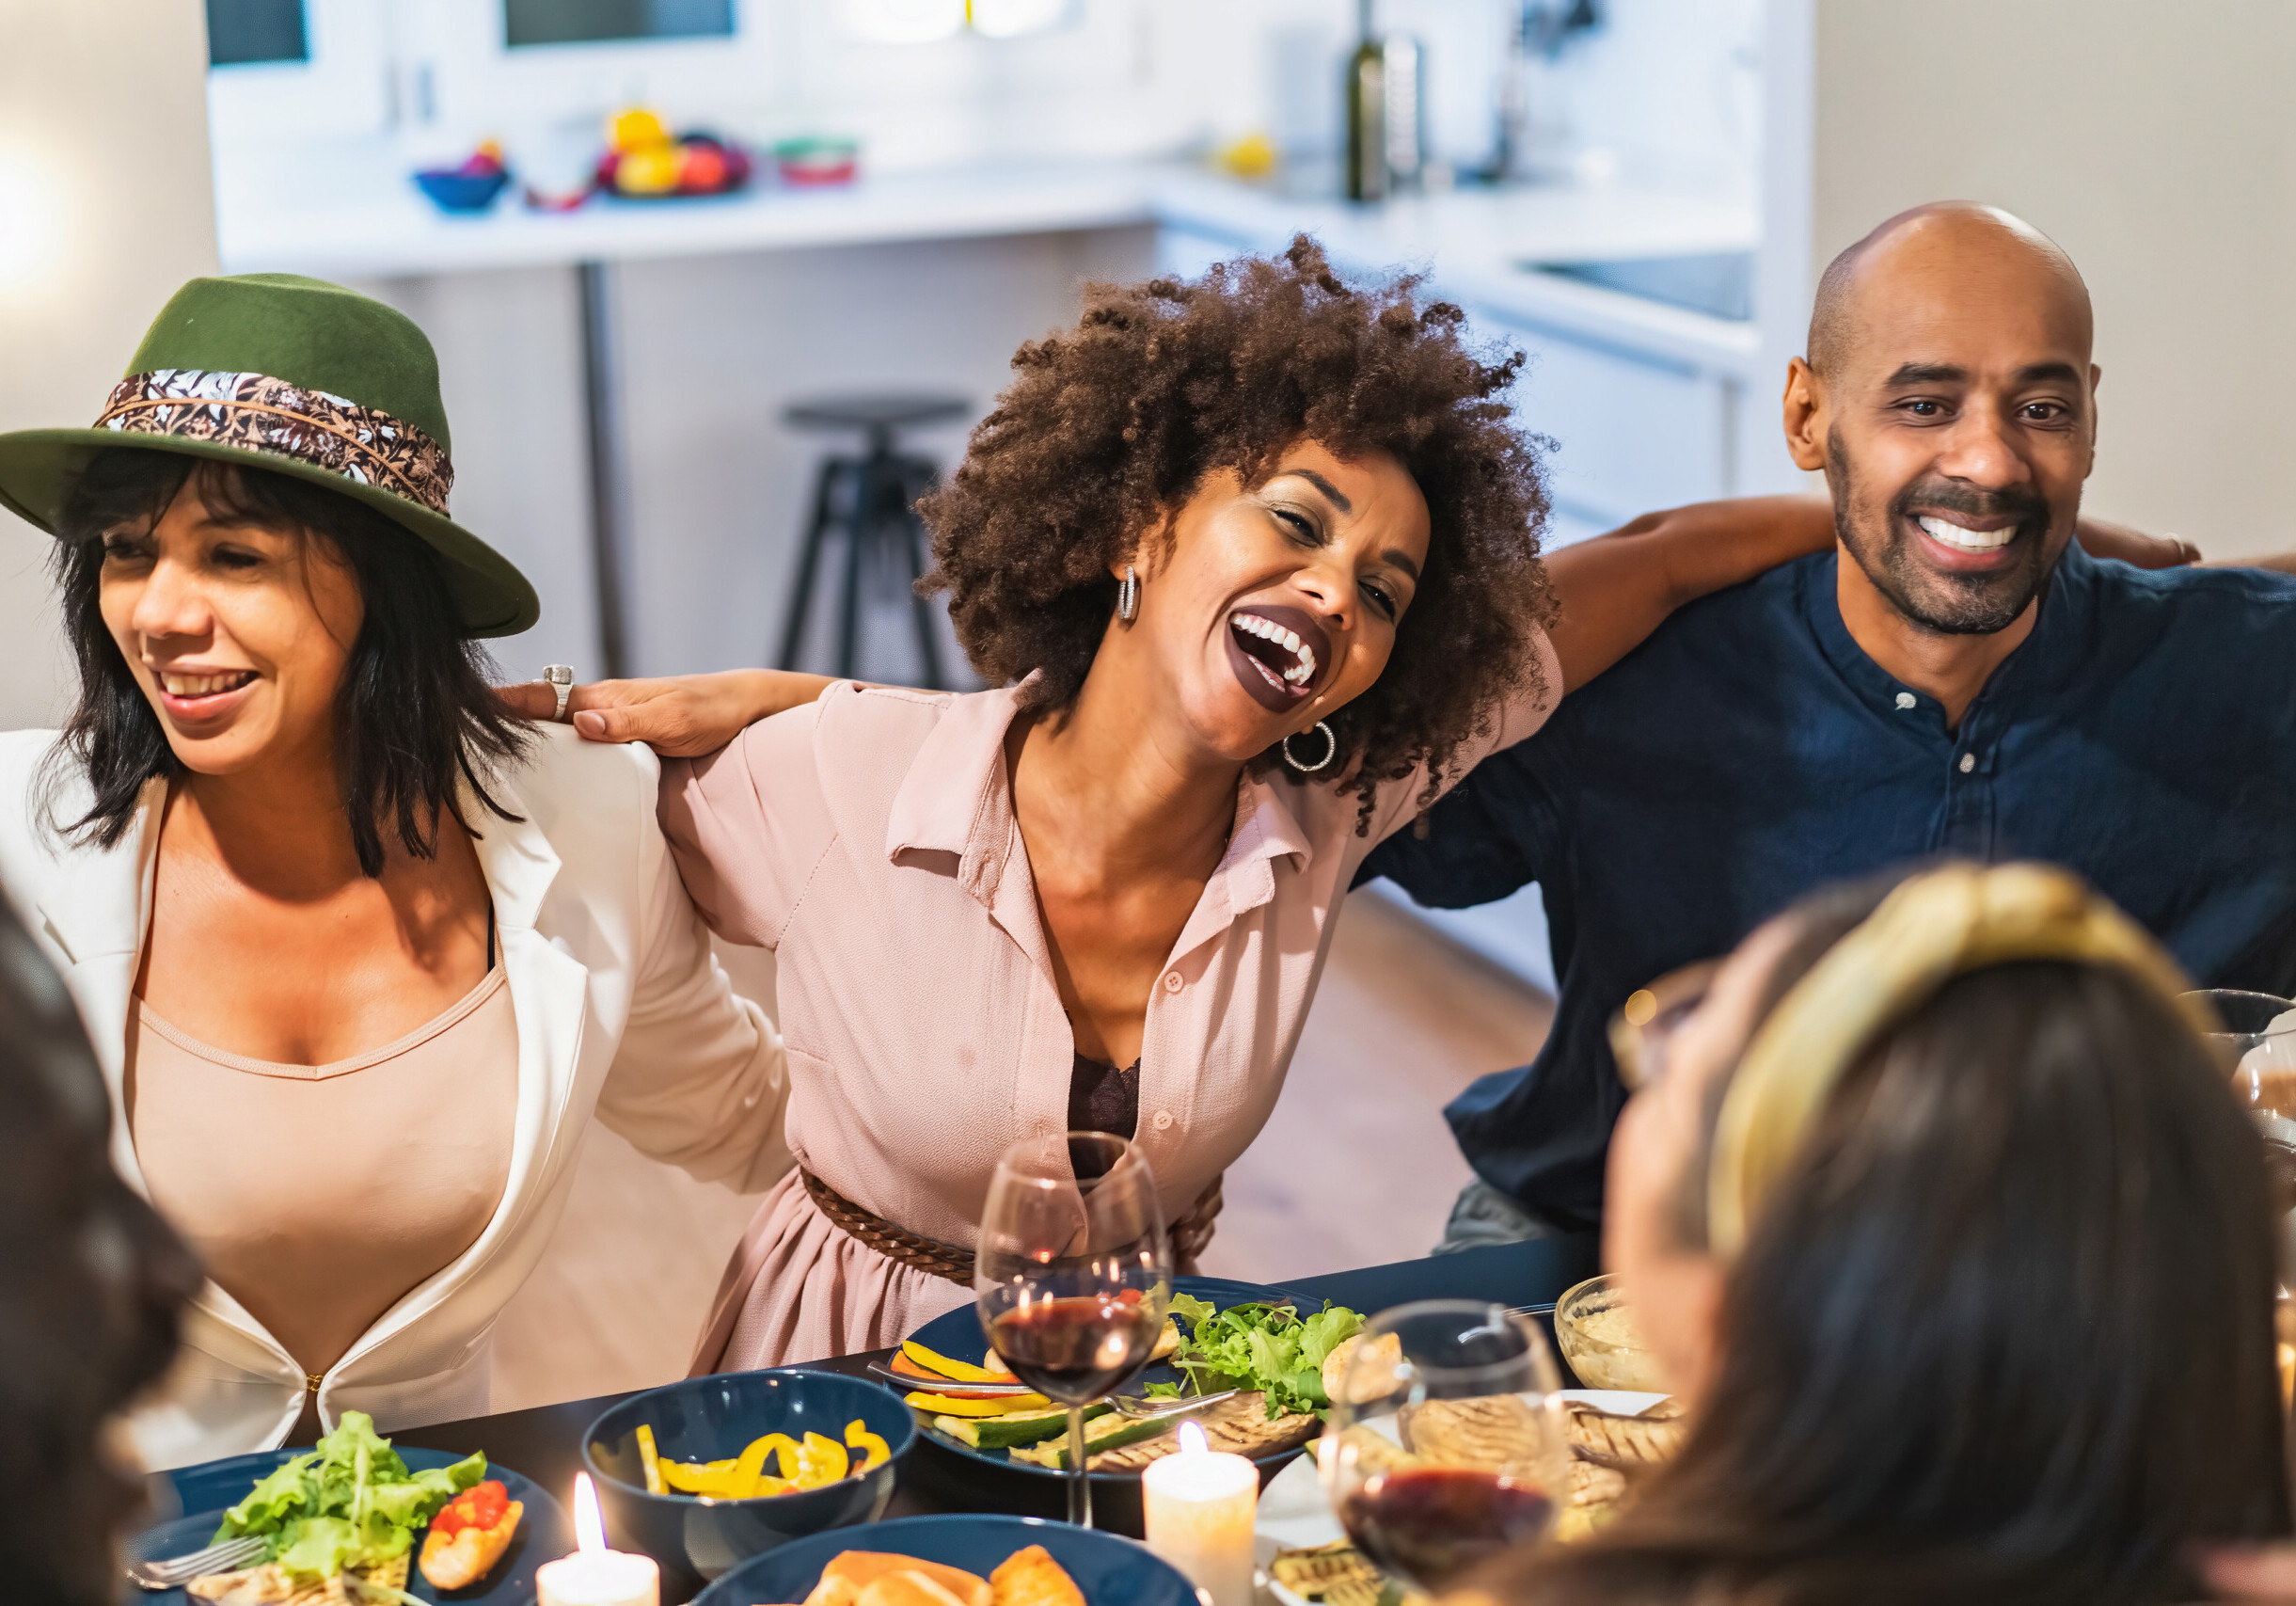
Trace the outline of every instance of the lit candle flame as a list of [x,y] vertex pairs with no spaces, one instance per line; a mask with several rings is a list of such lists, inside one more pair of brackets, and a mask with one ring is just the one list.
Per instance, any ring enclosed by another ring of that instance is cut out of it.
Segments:
[[1194,1421],[1181,1423],[1178,1432],[1180,1454],[1184,1455],[1208,1454],[1210,1448],[1207,1435],[1200,1425]]
[[578,1550],[586,1554],[605,1553],[609,1549],[603,1531],[602,1514],[592,1479],[586,1472],[578,1472],[573,1503]]

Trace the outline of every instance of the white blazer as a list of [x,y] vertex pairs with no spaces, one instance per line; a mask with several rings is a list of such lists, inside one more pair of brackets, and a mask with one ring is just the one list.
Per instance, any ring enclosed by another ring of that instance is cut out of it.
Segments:
[[[734,994],[669,855],[656,819],[658,762],[644,747],[584,743],[566,726],[544,725],[530,761],[501,775],[489,790],[522,820],[503,820],[464,797],[492,899],[519,1042],[515,1132],[508,1184],[491,1220],[469,1248],[390,1307],[316,1384],[319,1410],[330,1428],[345,1409],[367,1410],[384,1431],[485,1412],[488,1407],[492,1329],[505,1304],[527,1279],[558,1223],[592,1114],[647,1153],[745,1192],[766,1188],[792,1167],[782,1126],[788,1084],[779,1033],[762,1010]],[[147,784],[127,834],[109,851],[68,841],[46,823],[78,819],[89,796],[84,772],[65,762],[54,790],[42,786],[55,732],[0,733],[0,883],[72,993],[111,1091],[113,1162],[131,1185],[144,1189],[121,1090],[125,1032],[152,906],[162,779]],[[281,1445],[311,1384],[287,1352],[235,1299],[210,1281],[186,1315],[183,1350],[165,1387],[129,1424],[149,1466],[166,1467]]]

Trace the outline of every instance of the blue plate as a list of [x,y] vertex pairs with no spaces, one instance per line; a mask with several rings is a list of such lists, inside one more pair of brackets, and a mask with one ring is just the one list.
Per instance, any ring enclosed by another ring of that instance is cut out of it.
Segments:
[[[908,1337],[949,1360],[979,1364],[986,1359],[990,1347],[975,1307],[967,1305],[932,1320]],[[1305,1314],[1322,1310],[1324,1300],[1280,1288],[1227,1280],[1186,1276],[1174,1278],[1174,1290],[1207,1300],[1222,1311],[1236,1305],[1289,1299]],[[1040,1477],[1065,1480],[1067,1473],[1011,1459],[1007,1451],[982,1451],[942,1433],[921,1418],[920,1432],[942,1448],[974,1460]],[[1133,1391],[1154,1382],[1184,1382],[1184,1375],[1167,1363],[1149,1367],[1129,1388]],[[1141,1474],[1136,1471],[1092,1471],[1087,1476],[1096,1482],[1137,1485]],[[1301,1453],[1295,1449],[1254,1458],[1265,1476]]]
[[691,1606],[756,1606],[804,1601],[829,1561],[848,1549],[898,1553],[961,1568],[986,1579],[1005,1558],[1032,1545],[1041,1545],[1071,1577],[1089,1606],[1196,1606],[1196,1591],[1180,1572],[1133,1540],[1038,1519],[987,1515],[943,1515],[900,1519],[877,1524],[862,1533],[827,1533],[792,1543],[751,1560],[724,1575],[695,1599]]
[[[489,1460],[486,1476],[502,1482],[510,1499],[523,1503],[526,1509],[508,1552],[474,1588],[444,1595],[422,1579],[419,1566],[411,1566],[407,1590],[420,1600],[451,1602],[457,1606],[530,1606],[535,1599],[534,1573],[541,1565],[575,1550],[577,1540],[565,1512],[549,1494],[525,1477]],[[262,1479],[309,1446],[246,1455],[176,1470],[169,1474],[182,1509],[190,1515],[148,1528],[123,1545],[125,1560],[159,1559],[189,1553],[209,1545],[226,1509],[241,1501]],[[435,1450],[396,1447],[411,1471],[449,1467],[465,1457]],[[141,1606],[190,1606],[182,1589],[147,1593],[129,1586],[121,1598]]]

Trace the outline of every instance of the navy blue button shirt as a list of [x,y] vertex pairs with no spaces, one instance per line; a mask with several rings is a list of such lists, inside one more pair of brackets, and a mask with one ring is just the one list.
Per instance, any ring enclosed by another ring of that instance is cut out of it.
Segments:
[[1836,556],[1812,556],[1682,609],[1639,650],[1565,701],[1538,735],[1484,761],[1433,814],[1426,837],[1401,831],[1370,855],[1357,880],[1391,876],[1423,904],[1463,908],[1540,883],[1550,924],[1560,998],[1550,1038],[1531,1066],[1481,1078],[1446,1110],[1458,1142],[1481,1177],[1555,1226],[1582,1229],[1599,1221],[1607,1136],[1623,1098],[1607,1040],[1607,1021],[1633,991],[1673,968],[1726,952],[1765,918],[1814,886],[1933,855],[2051,860],[2074,867],[2161,937],[2200,984],[2296,994],[2296,578],[2252,570],[2141,571],[2068,548],[2031,633],[1950,731],[1939,702],[1894,680],[1855,644],[1836,605]]

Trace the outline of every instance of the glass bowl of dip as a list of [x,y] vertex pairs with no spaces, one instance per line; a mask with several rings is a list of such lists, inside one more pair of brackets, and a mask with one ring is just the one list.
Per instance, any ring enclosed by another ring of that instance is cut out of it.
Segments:
[[1634,1317],[1634,1312],[1614,1274],[1605,1274],[1574,1285],[1559,1298],[1553,1317],[1558,1347],[1581,1384],[1589,1389],[1669,1392],[1657,1358],[1646,1347]]

